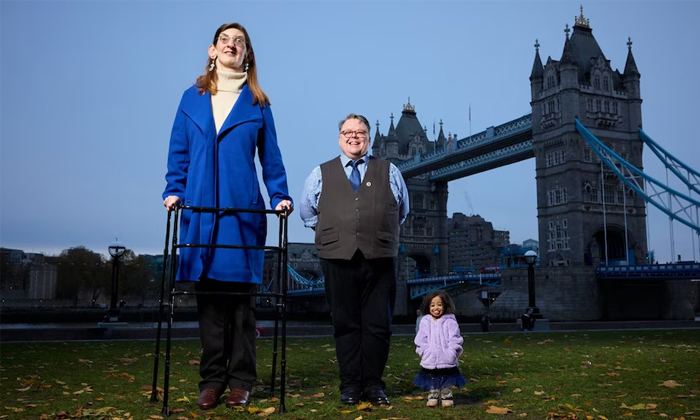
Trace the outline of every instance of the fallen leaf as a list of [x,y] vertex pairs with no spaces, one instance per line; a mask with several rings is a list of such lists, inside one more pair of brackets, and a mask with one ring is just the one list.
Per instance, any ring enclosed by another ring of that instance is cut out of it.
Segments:
[[659,386],[671,387],[685,386],[681,384],[679,384],[673,380],[668,380],[666,381],[665,381],[661,384]]
[[201,363],[197,360],[189,360],[188,363],[190,365],[198,365]]
[[513,410],[507,409],[509,408],[504,408],[491,405],[486,411],[487,413],[496,414],[506,414],[513,413]]
[[325,397],[325,394],[321,392],[322,393],[318,393],[311,396],[314,397],[320,398]]
[[518,388],[515,388],[513,391],[513,393],[518,393],[522,392],[522,389]]
[[16,412],[19,412],[24,411],[24,408],[15,407],[9,406],[5,406],[5,410],[6,409]]
[[627,406],[627,405],[623,403],[620,407],[621,408],[626,408],[632,410],[638,410],[643,409],[645,408],[645,404],[641,403],[636,404],[631,406]]
[[368,402],[364,402],[357,405],[357,410],[371,410],[373,406],[372,405],[372,404]]
[[265,416],[271,414],[275,412],[275,408],[273,407],[269,407],[258,414],[258,416]]

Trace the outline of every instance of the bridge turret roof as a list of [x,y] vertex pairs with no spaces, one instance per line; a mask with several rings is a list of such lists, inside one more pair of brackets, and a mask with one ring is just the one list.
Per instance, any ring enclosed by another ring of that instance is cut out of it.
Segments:
[[537,39],[534,45],[536,49],[536,53],[530,78],[531,81],[535,79],[543,79],[543,67],[542,62],[540,58],[539,51],[539,43]]
[[392,112],[390,117],[391,123],[390,121],[390,126],[388,131],[387,136],[388,137],[396,136],[396,133],[394,123],[394,119],[393,112]]
[[[565,43],[561,58],[559,62],[561,64],[577,64],[576,58],[572,48],[571,42],[568,36],[568,32],[567,33],[566,39]],[[568,26],[567,29],[568,30]]]
[[[573,29],[573,33],[569,40],[568,31],[568,24],[566,29],[567,37],[566,42],[569,46],[572,57],[579,67],[579,81],[584,83],[590,81],[590,72],[592,59],[596,59],[601,56],[605,57],[593,34],[588,19],[584,17],[581,5],[580,11],[580,15],[575,17],[575,23]],[[562,57],[562,61],[566,52],[566,44]]]
[[441,118],[439,125],[440,123],[440,129],[439,133],[437,137],[437,147],[441,147],[444,145],[445,141],[445,137],[443,129],[443,123]]
[[378,156],[381,147],[381,143],[382,143],[384,139],[379,130],[379,122],[377,119],[376,126],[376,130],[372,143],[372,149],[373,155]]
[[399,154],[404,155],[408,154],[409,143],[418,135],[422,139],[425,146],[424,150],[428,150],[428,140],[424,130],[416,115],[415,107],[410,104],[410,97],[408,104],[404,105],[403,111],[396,128],[396,134],[399,140]]
[[639,75],[639,72],[631,50],[632,43],[631,38],[628,38],[628,53],[624,70],[624,76],[633,75]]

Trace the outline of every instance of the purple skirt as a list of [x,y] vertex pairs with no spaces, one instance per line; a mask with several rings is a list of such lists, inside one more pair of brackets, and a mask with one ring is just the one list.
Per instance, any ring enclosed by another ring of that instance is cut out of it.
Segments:
[[458,367],[439,369],[426,369],[421,367],[420,373],[414,377],[414,384],[423,390],[441,389],[453,386],[458,387],[466,386],[467,382],[460,372]]

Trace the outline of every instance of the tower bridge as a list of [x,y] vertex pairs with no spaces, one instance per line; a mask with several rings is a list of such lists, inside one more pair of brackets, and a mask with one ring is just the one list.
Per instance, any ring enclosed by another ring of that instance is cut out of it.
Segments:
[[[612,266],[631,266],[649,262],[646,221],[648,203],[661,208],[665,213],[695,230],[700,247],[699,201],[700,173],[684,166],[687,176],[681,177],[689,188],[687,196],[660,184],[661,193],[646,194],[642,159],[645,143],[658,155],[658,147],[642,130],[640,75],[632,51],[632,41],[627,39],[627,56],[623,71],[613,70],[593,35],[591,27],[582,10],[571,30],[567,24],[560,60],[548,57],[543,65],[537,40],[530,78],[532,113],[461,139],[451,133],[445,136],[441,120],[439,135],[433,140],[428,139],[427,130],[419,122],[415,106],[408,99],[395,126],[392,113],[387,133],[381,134],[377,120],[371,154],[394,162],[402,172],[409,190],[411,211],[401,230],[396,309],[397,314],[410,315],[418,305],[416,298],[433,288],[459,287],[471,282],[449,276],[447,218],[448,182],[457,179],[535,157],[540,252],[537,273],[537,302],[543,313],[553,320],[580,320],[660,317],[670,319],[687,319],[695,316],[688,297],[688,278],[700,278],[700,269],[696,263],[678,277],[664,275],[675,271],[672,266],[657,271],[654,266],[625,271],[606,270]],[[501,288],[501,295],[490,309],[493,318],[515,319],[528,304],[526,272],[524,268],[504,269],[491,286]],[[477,314],[484,311],[483,305],[472,293],[458,295],[456,304],[464,314]],[[683,201],[675,208],[666,205],[672,198]],[[666,164],[676,174],[679,167],[675,161]]]

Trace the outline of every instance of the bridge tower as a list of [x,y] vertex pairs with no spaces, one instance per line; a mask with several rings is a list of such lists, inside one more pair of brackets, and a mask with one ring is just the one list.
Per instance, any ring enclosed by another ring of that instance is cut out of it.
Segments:
[[[398,286],[396,304],[396,313],[401,314],[412,312],[406,306],[409,301],[406,280],[421,276],[434,276],[448,274],[448,255],[447,210],[448,189],[447,182],[430,182],[428,174],[422,174],[405,180],[409,191],[410,199],[410,215],[401,227],[400,250],[398,258]],[[394,117],[392,112],[390,125],[386,135],[380,134],[378,121],[372,149],[373,155],[396,163],[412,159],[418,155],[430,152],[445,145],[446,139],[440,122],[440,133],[433,142],[427,138],[427,129],[421,126],[409,96],[408,103],[404,105],[399,122],[394,127]]]
[[530,78],[531,92],[533,146],[536,160],[537,199],[541,265],[558,266],[597,266],[600,262],[613,264],[625,261],[643,263],[647,249],[645,201],[621,183],[610,169],[601,162],[575,128],[575,118],[579,119],[589,130],[618,154],[641,170],[643,143],[639,138],[638,129],[642,124],[640,86],[640,75],[633,57],[629,38],[627,59],[623,74],[612,69],[596,40],[581,7],[581,14],[575,20],[572,35],[567,23],[563,53],[559,61],[548,58],[543,67],[539,53],[539,42],[535,43],[536,53]]

